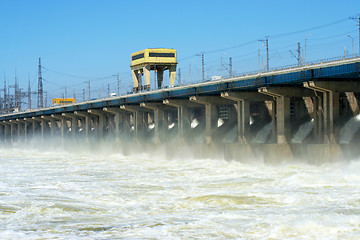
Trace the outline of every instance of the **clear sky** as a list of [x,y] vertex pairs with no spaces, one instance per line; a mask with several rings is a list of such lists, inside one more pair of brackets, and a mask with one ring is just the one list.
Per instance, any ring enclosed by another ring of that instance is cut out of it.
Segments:
[[[222,75],[226,75],[224,68],[228,67],[229,57],[232,57],[234,73],[238,74],[259,69],[259,59],[258,52],[260,48],[260,66],[266,61],[265,45],[257,40],[269,35],[270,68],[297,63],[297,59],[291,54],[290,49],[295,55],[299,41],[304,55],[305,37],[307,44],[307,61],[344,55],[344,46],[348,54],[352,54],[352,40],[348,35],[354,39],[354,52],[359,53],[359,33],[357,22],[348,17],[357,17],[360,12],[360,0],[332,0],[276,1],[260,0],[256,1],[228,0],[217,1],[205,0],[180,1],[158,0],[151,1],[93,0],[0,0],[0,73],[6,74],[7,82],[14,83],[15,71],[23,89],[27,90],[29,78],[34,92],[37,88],[38,57],[42,59],[44,83],[44,90],[48,92],[48,98],[61,97],[66,87],[69,96],[75,94],[81,102],[83,89],[87,89],[87,81],[91,81],[91,97],[106,96],[109,83],[112,92],[116,92],[117,82],[113,74],[120,73],[122,93],[129,91],[132,84],[130,65],[130,53],[147,48],[163,47],[177,49],[179,66],[184,83],[195,82],[201,77],[201,58],[195,55],[204,52],[206,74],[207,78],[221,75],[221,58],[224,65]],[[1,89],[4,81],[0,81]]]

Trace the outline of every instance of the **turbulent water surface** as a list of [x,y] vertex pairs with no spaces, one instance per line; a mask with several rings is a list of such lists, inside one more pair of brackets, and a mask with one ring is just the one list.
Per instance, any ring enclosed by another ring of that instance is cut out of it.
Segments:
[[0,149],[0,239],[150,239],[190,239],[194,238],[211,239],[243,238],[248,239],[360,239],[360,161],[329,163],[317,166],[300,163],[287,163],[276,166],[270,166],[257,161],[253,163],[244,163],[220,160],[196,159],[166,160],[159,156],[140,155],[134,156],[124,156],[120,154],[95,154],[71,153],[60,151],[47,152],[34,150]]

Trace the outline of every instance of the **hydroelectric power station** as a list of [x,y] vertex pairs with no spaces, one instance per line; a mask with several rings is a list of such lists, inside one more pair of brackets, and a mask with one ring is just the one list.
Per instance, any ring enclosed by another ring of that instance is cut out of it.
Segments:
[[[256,158],[260,157],[270,162],[280,159],[306,159],[315,163],[322,159],[335,159],[339,157],[350,157],[359,155],[359,148],[360,134],[357,130],[360,126],[358,96],[360,92],[360,57],[332,59],[313,63],[265,71],[181,86],[175,85],[177,59],[175,49],[146,49],[132,54],[131,59],[131,68],[134,84],[133,93],[111,98],[8,114],[0,116],[0,145],[23,143],[34,141],[45,142],[49,139],[56,139],[58,143],[79,142],[89,144],[100,141],[110,144],[125,152],[134,149],[138,152],[160,147],[166,151],[168,157],[187,155],[206,158],[221,157],[238,160]],[[150,70],[156,71],[158,89],[150,91]],[[169,71],[169,87],[163,88],[163,73]]]

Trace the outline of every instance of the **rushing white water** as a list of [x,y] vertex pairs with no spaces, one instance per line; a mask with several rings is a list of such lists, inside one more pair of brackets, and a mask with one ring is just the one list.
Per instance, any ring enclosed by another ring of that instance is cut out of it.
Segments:
[[302,143],[304,139],[308,136],[313,129],[314,127],[314,121],[312,118],[312,120],[305,123],[300,126],[298,130],[294,136],[291,141],[293,143]]
[[272,122],[271,122],[267,124],[266,124],[256,135],[252,142],[255,143],[265,143],[269,136],[272,130]]
[[182,239],[241,239],[360,239],[360,161],[330,163],[319,166],[296,163],[289,163],[278,166],[269,166],[258,163],[254,164],[203,159],[164,160],[159,157],[143,155],[127,157],[118,154],[68,153],[59,151],[43,152],[34,150],[0,149],[0,239]]
[[356,116],[349,119],[346,123],[340,130],[340,143],[342,144],[346,144],[350,143],[356,133],[360,127],[360,114]]
[[194,128],[199,125],[199,121],[195,118],[194,118],[191,123],[191,128]]

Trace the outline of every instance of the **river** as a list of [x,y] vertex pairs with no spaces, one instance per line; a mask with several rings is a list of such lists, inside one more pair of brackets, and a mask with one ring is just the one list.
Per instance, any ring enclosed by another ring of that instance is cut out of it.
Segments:
[[159,156],[151,156],[144,154],[125,156],[115,153],[88,152],[51,150],[45,151],[16,148],[0,148],[0,239],[195,239],[360,239],[360,160],[344,161],[323,164],[318,166],[297,162],[287,162],[275,166],[256,161],[244,163],[217,159],[183,159],[167,160]]

